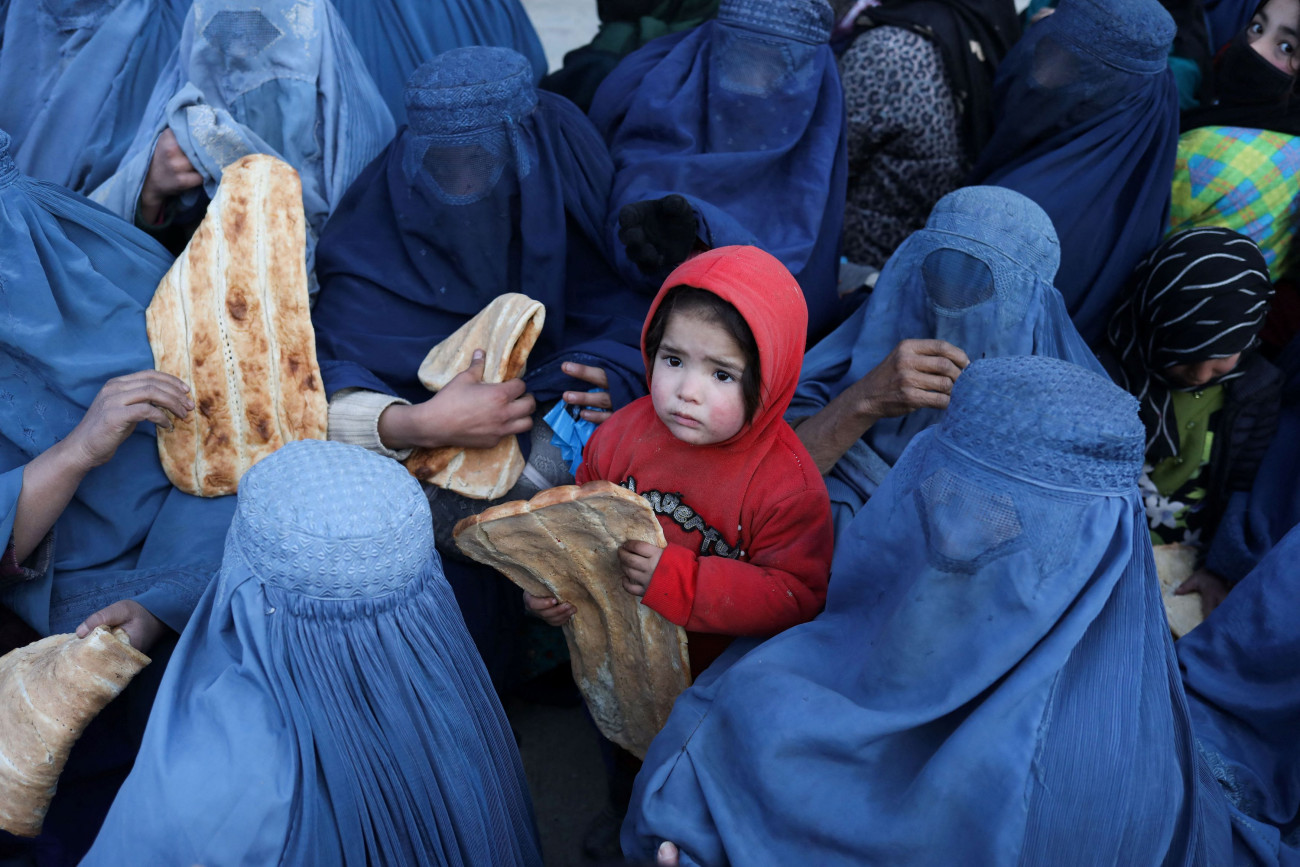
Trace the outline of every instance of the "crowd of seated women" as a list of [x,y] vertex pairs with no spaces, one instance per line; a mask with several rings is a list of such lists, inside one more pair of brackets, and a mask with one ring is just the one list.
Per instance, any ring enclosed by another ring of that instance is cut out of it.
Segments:
[[[599,478],[682,504],[660,512],[668,548],[621,548],[622,591],[688,631],[695,677],[642,762],[603,739],[610,802],[584,832],[589,857],[669,864],[1300,864],[1300,530],[1300,254],[1293,252],[1300,196],[1300,0],[596,0],[600,33],[551,72],[519,0],[0,0],[0,654],[48,635],[118,626],[155,664],[87,729],[71,756],[38,839],[0,835],[0,864],[541,864],[529,790],[499,692],[566,678],[565,601],[531,596],[455,549],[452,527],[493,504]],[[237,159],[258,152],[286,161],[302,180],[312,321],[329,415],[329,442],[293,442],[245,474],[237,496],[197,498],[172,487],[159,462],[155,433],[196,410],[187,385],[155,369],[143,312]],[[547,319],[521,379],[484,381],[481,356],[434,394],[416,376],[427,351],[508,291],[543,302]],[[416,481],[400,464],[417,448],[490,446],[518,436],[527,464],[510,490],[489,502]],[[1198,594],[1205,622],[1173,641],[1151,549],[1176,543],[1192,550],[1196,566],[1176,593]],[[690,413],[729,399],[735,416]]]

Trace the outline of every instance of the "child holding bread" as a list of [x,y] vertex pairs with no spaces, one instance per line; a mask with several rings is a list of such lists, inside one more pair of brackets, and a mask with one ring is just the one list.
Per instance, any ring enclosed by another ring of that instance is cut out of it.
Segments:
[[[653,505],[669,544],[664,550],[643,542],[627,542],[620,551],[625,589],[667,619],[687,629],[693,670],[697,674],[736,636],[768,636],[813,618],[823,607],[832,553],[831,519],[826,487],[811,458],[783,417],[798,380],[808,315],[799,285],[780,261],[753,246],[718,247],[686,262],[670,275],[652,304],[641,338],[651,394],[623,408],[598,428],[587,445],[576,482],[607,479],[641,494]],[[566,622],[574,610],[566,602],[525,595],[526,606],[553,626]]]

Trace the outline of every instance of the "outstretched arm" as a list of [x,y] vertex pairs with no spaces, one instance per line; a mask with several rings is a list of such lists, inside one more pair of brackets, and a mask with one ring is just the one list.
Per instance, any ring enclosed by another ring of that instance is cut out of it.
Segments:
[[880,419],[901,416],[922,408],[946,409],[955,380],[970,361],[960,348],[941,340],[902,340],[880,364],[828,403],[821,411],[799,423],[796,432],[822,474],[827,474],[856,441]]

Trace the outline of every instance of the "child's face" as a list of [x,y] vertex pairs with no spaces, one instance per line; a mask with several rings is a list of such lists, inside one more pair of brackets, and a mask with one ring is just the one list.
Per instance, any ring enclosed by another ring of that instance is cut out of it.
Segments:
[[1195,388],[1234,371],[1242,356],[1238,353],[1227,357],[1205,360],[1200,362],[1174,365],[1165,368],[1164,375],[1167,380],[1177,385],[1189,388]]
[[725,441],[739,432],[746,422],[745,405],[741,382],[745,369],[744,356],[741,348],[723,328],[700,318],[675,313],[670,316],[653,363],[650,392],[657,416],[677,439],[695,445],[706,445]]
[[1296,50],[1300,45],[1300,35],[1296,32],[1300,24],[1300,0],[1271,0],[1257,11],[1247,29],[1247,38],[1252,48],[1277,68],[1290,74],[1295,74],[1300,66],[1297,61]]

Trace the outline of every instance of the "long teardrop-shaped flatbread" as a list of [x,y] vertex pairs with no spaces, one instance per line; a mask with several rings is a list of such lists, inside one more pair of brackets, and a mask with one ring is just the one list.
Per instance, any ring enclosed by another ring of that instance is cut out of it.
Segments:
[[305,222],[299,176],[288,164],[268,155],[249,155],[226,167],[217,193],[193,238],[160,284],[145,316],[156,369],[178,376],[189,385],[197,408],[185,419],[174,419],[174,430],[158,429],[160,460],[169,479],[184,492],[201,496],[233,494],[244,471],[289,441],[327,437],[328,408],[319,372],[309,307],[305,258]]
[[640,757],[663,726],[677,696],[691,683],[685,632],[653,611],[624,589],[617,550],[625,541],[638,540],[665,547],[666,541],[652,508],[643,498],[606,480],[579,486],[562,486],[542,492],[530,500],[502,504],[459,522],[453,533],[457,545],[465,555],[495,568],[524,590],[536,596],[553,596],[574,606],[575,614],[563,628],[571,656],[574,676],[598,727],[604,736]]
[[37,837],[71,748],[89,723],[151,660],[131,646],[124,632],[99,627],[80,640],[73,634],[52,635],[0,657],[0,828],[23,837]]
[[[528,356],[541,333],[545,318],[545,309],[541,303],[518,293],[506,293],[497,297],[479,313],[432,349],[419,368],[418,375],[424,387],[436,392],[469,366],[475,349],[483,349],[485,353],[483,382],[498,383],[522,376]],[[455,446],[435,449],[417,449],[404,463],[417,479],[475,499],[493,499],[504,495],[516,482],[524,467],[524,460],[515,436],[507,436],[490,449],[463,449]]]

